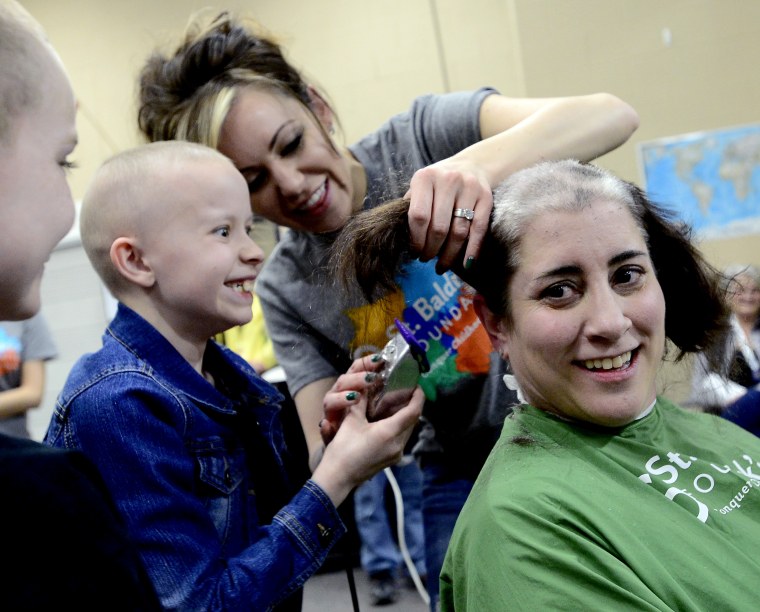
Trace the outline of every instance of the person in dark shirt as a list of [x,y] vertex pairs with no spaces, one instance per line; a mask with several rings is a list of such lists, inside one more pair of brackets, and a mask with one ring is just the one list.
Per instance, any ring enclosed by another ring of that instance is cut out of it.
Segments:
[[[0,490],[4,491],[0,509],[4,558],[2,608],[9,610],[50,610],[73,606],[76,610],[159,610],[158,600],[95,466],[79,453],[50,448],[30,440],[0,435]],[[0,320],[20,320],[33,316],[40,309],[40,283],[45,261],[72,225],[75,209],[66,179],[69,157],[77,143],[75,97],[61,62],[38,23],[16,1],[0,0],[0,229]]]

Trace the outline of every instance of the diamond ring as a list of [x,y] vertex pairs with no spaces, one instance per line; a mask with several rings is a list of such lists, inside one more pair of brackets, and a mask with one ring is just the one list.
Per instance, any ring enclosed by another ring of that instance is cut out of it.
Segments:
[[453,213],[453,217],[458,217],[463,218],[469,221],[473,220],[475,214],[473,209],[465,208],[456,208]]

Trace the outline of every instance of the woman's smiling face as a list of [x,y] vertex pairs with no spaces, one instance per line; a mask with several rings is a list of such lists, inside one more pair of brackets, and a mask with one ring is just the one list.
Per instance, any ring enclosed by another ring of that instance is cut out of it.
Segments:
[[288,96],[251,87],[240,90],[223,124],[217,149],[231,159],[248,183],[253,211],[278,224],[304,232],[322,233],[341,229],[352,213],[354,191],[347,160],[336,151],[315,118],[296,100]]
[[527,401],[536,407],[566,418],[617,427],[635,420],[655,399],[656,389],[655,380],[665,347],[665,302],[642,233],[626,205],[610,200],[598,200],[578,211],[563,210],[540,213],[528,224],[520,242],[519,263],[508,289],[512,322],[500,321],[494,339],[502,354],[508,358]]

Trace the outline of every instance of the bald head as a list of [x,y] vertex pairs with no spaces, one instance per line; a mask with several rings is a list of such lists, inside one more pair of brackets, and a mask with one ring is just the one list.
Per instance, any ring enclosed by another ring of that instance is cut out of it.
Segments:
[[28,12],[15,1],[0,0],[0,143],[4,143],[8,138],[14,118],[22,111],[35,106],[38,102],[44,82],[44,72],[52,57],[58,58],[49,43],[41,26]]
[[110,157],[97,171],[83,199],[80,217],[80,233],[83,246],[93,266],[107,287],[118,297],[129,284],[116,269],[111,260],[110,249],[115,240],[121,237],[148,238],[153,232],[161,232],[166,220],[177,212],[184,188],[183,176],[193,172],[192,165],[200,163],[214,163],[228,165],[231,171],[238,173],[228,158],[214,150],[204,146],[182,141],[164,141],[139,146]]

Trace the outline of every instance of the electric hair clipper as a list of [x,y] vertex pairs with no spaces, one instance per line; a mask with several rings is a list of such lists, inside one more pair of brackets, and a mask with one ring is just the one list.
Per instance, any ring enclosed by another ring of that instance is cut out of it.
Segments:
[[408,403],[418,383],[421,374],[429,371],[430,367],[424,349],[408,327],[396,318],[395,323],[398,331],[385,346],[380,354],[382,362],[376,378],[368,389],[367,420],[376,421],[391,415]]

